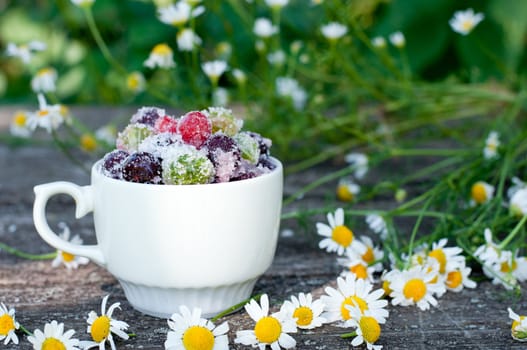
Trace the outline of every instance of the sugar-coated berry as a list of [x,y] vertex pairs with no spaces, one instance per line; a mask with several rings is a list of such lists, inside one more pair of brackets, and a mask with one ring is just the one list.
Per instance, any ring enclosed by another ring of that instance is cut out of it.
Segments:
[[249,131],[245,132],[251,136],[251,137],[257,141],[259,146],[260,152],[260,156],[269,156],[270,152],[270,147],[272,146],[272,142],[271,139],[263,137],[258,133]]
[[276,164],[272,162],[269,156],[260,156],[257,166],[265,168],[270,170],[274,170],[276,168]]
[[130,182],[150,184],[158,184],[162,183],[162,176],[161,178],[162,170],[160,160],[152,154],[145,152],[138,152],[130,155],[126,158],[122,166],[123,179]]
[[148,125],[142,124],[129,124],[123,131],[119,133],[117,137],[116,144],[117,148],[123,150],[127,151],[131,153],[137,151],[140,143],[145,139],[150,136],[154,134],[154,129]]
[[212,133],[221,132],[231,137],[238,133],[241,129],[243,125],[243,120],[234,117],[232,110],[221,107],[210,107],[202,112],[208,117],[211,122],[212,126]]
[[162,165],[163,170],[162,175],[165,184],[183,185],[200,184],[206,184],[211,182],[214,178],[214,167],[212,163],[208,158],[205,152],[198,150],[192,146],[184,144],[176,144],[166,150]]
[[260,155],[260,148],[257,140],[252,137],[249,133],[245,132],[241,132],[233,136],[238,145],[241,151],[242,158],[246,160],[250,163],[254,165],[258,163]]
[[166,132],[165,133],[161,133],[150,136],[143,140],[138,147],[138,152],[147,152],[152,154],[157,157],[162,158],[166,148],[176,143],[182,143],[180,135]]
[[142,107],[133,115],[130,121],[133,124],[138,123],[147,125],[153,127],[157,119],[165,115],[165,110],[155,107]]
[[122,164],[127,157],[129,156],[128,152],[121,150],[113,150],[104,156],[101,170],[104,175],[116,179],[122,179]]
[[178,120],[170,116],[163,116],[159,118],[155,121],[154,127],[155,131],[159,133],[169,132],[170,133],[176,133],[177,131]]
[[208,150],[208,156],[215,168],[215,182],[228,182],[236,170],[240,162],[241,157],[240,154],[240,150],[234,139],[224,134],[218,133],[211,136],[204,145],[204,148]]
[[181,136],[184,142],[193,146],[199,149],[212,133],[212,129],[210,120],[208,119],[206,115],[198,111],[187,112],[179,121],[178,126],[178,132]]

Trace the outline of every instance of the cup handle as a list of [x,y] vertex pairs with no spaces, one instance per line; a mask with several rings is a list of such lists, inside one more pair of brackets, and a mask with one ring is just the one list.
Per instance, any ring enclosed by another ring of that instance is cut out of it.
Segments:
[[58,249],[72,254],[86,257],[98,264],[103,266],[106,264],[101,250],[98,245],[83,245],[73,244],[61,238],[50,229],[46,217],[46,205],[50,197],[57,194],[68,194],[75,200],[76,204],[75,216],[77,220],[93,210],[92,186],[79,186],[69,182],[60,181],[36,186],[33,188],[36,195],[33,210],[33,219],[37,231],[45,242]]

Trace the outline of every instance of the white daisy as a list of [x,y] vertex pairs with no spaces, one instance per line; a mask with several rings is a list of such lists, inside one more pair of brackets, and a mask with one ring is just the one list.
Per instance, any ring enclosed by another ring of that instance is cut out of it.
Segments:
[[153,69],[157,67],[162,68],[171,68],[175,66],[175,63],[173,57],[173,51],[167,44],[163,43],[162,44],[158,44],[154,47],[150,53],[150,54],[146,61],[145,59],[144,66]]
[[320,299],[313,301],[311,293],[306,294],[302,293],[299,293],[298,297],[293,295],[290,300],[286,300],[281,307],[281,311],[289,315],[296,320],[297,327],[303,329],[313,329],[320,326],[326,322],[326,318],[320,316],[324,310],[324,304]]
[[286,59],[286,55],[284,51],[282,50],[277,50],[273,52],[271,52],[266,56],[269,63],[275,66],[281,66],[285,63]]
[[372,283],[374,282],[374,276],[375,268],[372,266],[368,266],[363,260],[355,258],[350,258],[349,256],[344,258],[337,258],[337,263],[345,268],[343,272],[342,270],[341,276],[345,277],[350,275],[357,279],[363,279],[367,280]]
[[392,304],[405,306],[412,305],[417,305],[422,311],[429,309],[430,305],[437,306],[437,301],[432,294],[443,294],[445,290],[444,284],[440,283],[436,283],[437,272],[433,270],[429,270],[427,266],[418,266],[413,267],[408,270],[401,271],[390,278],[390,287],[392,291],[390,295],[392,298]]
[[[89,259],[85,257],[77,256],[57,249],[57,255],[52,262],[52,267],[57,267],[62,264],[69,270],[73,269],[77,269],[80,265],[84,265],[88,263]],[[63,230],[59,237],[66,241],[68,241],[73,244],[82,245],[83,241],[77,234],[70,241],[70,228],[64,223],[62,222],[58,224]]]
[[384,251],[378,247],[374,245],[373,241],[367,236],[359,236],[360,243],[361,242],[367,250],[365,252],[357,251],[351,248],[346,251],[347,257],[351,260],[360,260],[364,262],[367,266],[373,267],[373,271],[378,272],[383,270],[382,262],[381,261],[384,257]]
[[174,4],[169,5],[158,9],[158,17],[161,22],[174,26],[181,26],[188,22],[192,18],[194,18],[200,15],[205,11],[205,7],[203,6],[194,7],[184,1],[179,1]]
[[428,254],[428,258],[434,259],[438,262],[439,266],[439,273],[444,274],[447,270],[449,271],[453,270],[457,268],[465,263],[465,257],[460,254],[464,251],[458,247],[445,247],[448,242],[448,239],[444,238],[438,241],[433,243],[432,249]]
[[485,244],[478,247],[475,252],[474,255],[484,263],[484,265],[491,265],[498,261],[500,253],[500,249],[497,244],[493,242],[492,236],[492,232],[488,227],[484,231]]
[[509,209],[512,214],[516,216],[521,217],[527,215],[527,188],[524,188],[517,190],[511,198],[510,200]]
[[138,94],[144,91],[146,87],[146,80],[144,76],[141,72],[137,71],[132,71],[134,72],[129,73],[126,78],[126,86],[128,90],[135,94]]
[[245,84],[247,80],[247,76],[242,70],[238,69],[234,69],[233,68],[232,73],[236,81],[239,85],[243,85]]
[[384,37],[378,36],[376,37],[375,37],[371,40],[371,44],[375,47],[381,49],[386,47],[386,41]]
[[72,3],[77,6],[82,7],[88,7],[92,6],[95,1],[96,0],[71,0]]
[[499,136],[499,134],[495,131],[491,131],[488,136],[485,142],[485,146],[483,150],[483,154],[485,159],[492,159],[498,157],[498,149],[500,145]]
[[44,333],[39,329],[34,330],[33,335],[28,336],[28,341],[33,345],[33,349],[38,350],[54,349],[75,350],[79,350],[79,340],[72,337],[75,332],[72,328],[64,333],[64,323],[59,324],[55,319],[50,323],[46,323],[44,327]]
[[56,90],[57,73],[55,69],[51,67],[47,67],[39,70],[36,74],[31,81],[31,85],[32,89],[35,93],[44,92],[42,93],[53,92]]
[[302,110],[306,104],[307,98],[307,94],[305,90],[301,87],[297,80],[287,77],[278,77],[276,80],[276,91],[278,96],[289,98],[291,99],[296,110]]
[[398,31],[389,35],[389,40],[392,45],[400,49],[405,47],[406,41],[405,37],[403,33],[399,31]]
[[527,316],[521,316],[517,314],[510,308],[508,308],[509,318],[513,320],[511,327],[511,335],[513,339],[523,342],[527,341]]
[[366,216],[365,220],[371,230],[376,233],[379,234],[381,239],[384,240],[388,237],[388,230],[386,222],[383,217],[377,214],[370,214]]
[[358,306],[346,305],[351,317],[347,322],[347,326],[356,328],[356,337],[352,340],[351,345],[355,347],[365,343],[368,350],[378,350],[382,349],[382,345],[373,345],[379,338],[381,334],[381,328],[379,323],[385,323],[379,321],[367,310],[363,313]]
[[369,163],[368,156],[363,153],[350,153],[345,156],[345,160],[349,165],[355,169],[354,175],[357,179],[361,179],[365,176],[369,169],[368,163]]
[[11,120],[10,127],[10,133],[15,136],[20,137],[26,138],[30,136],[32,131],[27,123],[30,116],[30,113],[26,111],[17,111],[14,115]]
[[214,61],[204,62],[202,65],[202,69],[204,72],[214,85],[216,85],[218,81],[221,76],[228,68],[227,62],[220,60],[216,60]]
[[8,309],[3,302],[0,305],[0,341],[4,339],[4,345],[8,345],[11,340],[14,344],[18,344],[19,340],[15,332],[20,328],[19,324],[15,319],[15,308]]
[[481,13],[476,13],[470,8],[464,11],[456,11],[454,14],[454,18],[450,19],[449,23],[452,29],[456,32],[463,35],[467,35],[484,19],[484,15]]
[[346,249],[352,248],[361,254],[365,254],[366,249],[359,241],[355,239],[354,234],[348,227],[344,225],[344,212],[342,208],[338,208],[334,214],[330,213],[327,214],[328,225],[324,223],[317,223],[316,225],[318,234],[326,238],[322,239],[319,243],[319,247],[326,250],[328,252],[337,252],[338,255],[343,255]]
[[346,26],[340,23],[336,22],[331,22],[321,27],[321,31],[324,37],[330,41],[336,41],[342,37],[347,34],[348,30]]
[[515,176],[511,179],[512,184],[507,191],[507,194],[508,198],[512,198],[517,191],[524,188],[527,188],[527,183],[523,181],[519,178]]
[[495,188],[490,184],[486,182],[482,181],[478,181],[472,185],[471,190],[471,198],[470,205],[472,206],[486,203],[492,199],[494,194]]
[[191,311],[185,306],[179,306],[180,313],[174,313],[168,321],[168,324],[171,330],[167,334],[167,339],[164,345],[166,350],[191,350],[195,349],[220,350],[228,350],[229,348],[227,331],[228,333],[229,329],[227,321],[217,327],[210,321],[201,317],[201,309],[195,308]]
[[265,18],[257,18],[254,23],[253,30],[254,34],[261,38],[268,38],[277,33],[278,33],[278,27],[273,25],[273,24],[269,19]]
[[178,32],[177,37],[177,42],[179,51],[193,51],[195,47],[202,45],[202,40],[195,32],[195,31],[190,28],[184,28]]
[[245,305],[245,310],[256,323],[253,330],[243,330],[236,333],[235,343],[240,343],[244,345],[248,345],[264,350],[268,344],[272,350],[280,350],[280,348],[289,349],[296,347],[296,340],[287,333],[296,333],[297,329],[295,320],[282,311],[273,314],[269,316],[269,300],[266,293],[260,299],[260,306],[254,299]]
[[446,289],[450,291],[458,292],[465,288],[475,288],[477,283],[470,279],[469,278],[471,272],[471,268],[467,267],[464,264],[451,271],[446,271],[445,285]]
[[265,0],[266,5],[274,9],[278,10],[285,6],[289,3],[289,0]]
[[359,193],[360,193],[360,186],[350,180],[345,178],[341,178],[338,183],[337,186],[336,192],[337,196],[338,199],[345,202],[349,202],[354,200],[355,196]]
[[321,296],[322,302],[326,305],[325,312],[322,316],[326,318],[329,322],[341,321],[339,325],[343,325],[352,317],[345,305],[351,305],[359,307],[361,311],[369,310],[373,316],[380,322],[383,323],[390,313],[385,309],[388,303],[386,300],[381,299],[384,293],[383,289],[377,289],[372,292],[373,286],[369,281],[362,279],[356,279],[353,275],[349,275],[344,278],[340,277],[337,278],[337,289],[330,287],[325,288],[326,295]]
[[6,55],[9,56],[16,57],[20,58],[23,63],[28,64],[33,56],[34,52],[46,50],[46,44],[40,41],[31,41],[27,44],[17,45],[13,43],[8,43],[6,50]]
[[128,329],[129,325],[125,322],[114,319],[112,315],[115,309],[121,307],[119,302],[112,304],[106,312],[106,306],[109,296],[108,294],[102,299],[101,310],[101,316],[98,316],[95,311],[91,311],[88,316],[87,323],[90,325],[87,327],[87,331],[91,336],[93,341],[83,341],[82,344],[86,350],[93,347],[99,347],[99,350],[105,349],[105,344],[107,340],[113,350],[115,346],[113,335],[116,335],[122,339],[127,340],[129,337],[125,331]]
[[27,122],[28,127],[32,130],[34,130],[39,127],[46,129],[50,134],[52,130],[56,130],[64,121],[63,111],[63,107],[58,104],[52,105],[48,105],[42,93],[37,95],[39,102],[39,110],[36,112],[31,114],[28,119]]

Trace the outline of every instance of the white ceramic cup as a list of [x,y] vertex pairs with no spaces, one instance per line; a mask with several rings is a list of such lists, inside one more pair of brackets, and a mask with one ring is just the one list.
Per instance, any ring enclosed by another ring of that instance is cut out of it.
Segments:
[[[133,183],[106,177],[100,172],[101,160],[93,165],[91,173],[91,185],[82,187],[68,182],[56,182],[35,186],[35,198],[33,214],[36,229],[44,240],[57,249],[88,258],[105,268],[118,279],[130,304],[139,311],[154,316],[167,318],[182,305],[201,308],[206,316],[213,315],[250,297],[256,280],[271,266],[277,242],[282,200],[283,172],[281,163],[273,158],[276,169],[266,174],[253,178],[234,182],[200,185],[157,185]],[[76,245],[59,238],[50,228],[46,219],[46,203],[51,196],[62,193],[72,196],[76,203],[76,218],[81,217],[92,211],[98,245]]]

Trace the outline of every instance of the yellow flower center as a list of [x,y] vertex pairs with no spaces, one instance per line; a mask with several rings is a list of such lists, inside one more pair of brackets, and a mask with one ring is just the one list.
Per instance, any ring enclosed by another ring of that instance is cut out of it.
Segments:
[[516,327],[520,324],[523,319],[525,319],[526,316],[518,316],[520,317],[520,321],[513,320],[511,327],[511,330],[514,331]]
[[390,282],[388,280],[384,280],[382,286],[383,291],[384,289],[384,293],[387,297],[388,296],[390,295],[392,291],[390,287]]
[[140,89],[142,80],[140,75],[138,74],[129,74],[127,78],[127,86],[129,90],[136,91]]
[[417,302],[422,299],[425,295],[427,291],[427,289],[426,285],[422,279],[414,278],[416,279],[411,279],[407,281],[403,289],[403,293],[404,295],[407,299],[411,299],[415,302]]
[[99,343],[107,338],[107,337],[110,333],[110,318],[104,315],[99,317],[98,317],[93,323],[91,327],[91,332],[90,332],[92,337],[95,342]]
[[484,203],[487,199],[487,192],[484,184],[480,182],[476,182],[472,187],[471,190],[471,196],[475,203],[481,204]]
[[172,51],[170,47],[166,44],[158,44],[153,48],[152,52],[153,54],[161,56],[168,56],[172,54]]
[[362,332],[362,336],[368,343],[372,344],[376,342],[380,336],[381,332],[381,328],[379,324],[375,318],[368,316],[362,316],[359,322],[359,326]]
[[0,318],[0,335],[5,336],[11,331],[15,329],[14,321],[12,317],[8,314],[3,314]]
[[473,27],[473,21],[469,19],[466,20],[465,20],[461,23],[461,27],[462,27],[464,31],[471,31]]
[[48,67],[47,68],[43,68],[38,71],[37,74],[39,76],[48,75],[49,73],[49,75],[53,74],[53,69]]
[[344,306],[348,305],[352,306],[357,307],[359,308],[361,312],[363,312],[368,309],[368,306],[365,300],[359,297],[354,295],[355,296],[350,296],[346,298],[345,299],[342,303],[341,306],[341,313],[343,320],[347,320],[351,318],[351,316],[349,310]]
[[332,238],[335,242],[344,247],[348,247],[351,243],[353,239],[354,238],[353,233],[350,229],[343,225],[339,225],[334,228],[332,232]]
[[279,321],[275,317],[267,316],[260,319],[256,324],[254,330],[256,337],[260,343],[270,344],[278,340],[280,336],[282,331],[282,327]]
[[373,248],[368,246],[366,252],[361,256],[362,260],[368,264],[374,263],[375,259]]
[[337,198],[342,201],[347,202],[349,202],[353,200],[354,198],[354,196],[352,192],[351,192],[346,184],[339,184],[337,187]]
[[310,307],[302,306],[297,308],[296,308],[293,314],[293,318],[297,318],[297,325],[300,326],[306,326],[310,325],[313,319],[313,313]]
[[63,342],[58,339],[51,337],[45,339],[43,343],[42,342],[41,350],[66,350],[66,346],[63,343]]
[[462,282],[463,276],[462,278],[462,274],[460,271],[456,270],[456,271],[449,272],[447,276],[446,283],[447,287],[451,288],[455,288],[459,286]]
[[443,250],[439,248],[434,250],[433,250],[427,255],[430,257],[436,259],[440,266],[439,272],[442,274],[445,273],[446,266],[447,260],[446,256]]
[[516,261],[512,261],[512,267],[508,262],[504,262],[501,264],[500,271],[504,273],[508,273],[513,271],[516,270],[517,266],[517,265]]
[[61,252],[62,258],[63,261],[66,262],[70,262],[74,260],[75,256],[75,255],[65,252]]
[[21,127],[25,126],[26,124],[27,119],[26,115],[22,112],[17,112],[13,118],[13,121],[14,125]]
[[80,141],[80,145],[82,149],[88,152],[94,151],[97,147],[97,140],[92,135],[88,134],[83,134],[81,137]]
[[215,339],[213,333],[208,329],[204,327],[198,326],[192,326],[187,329],[184,334],[182,340],[184,346],[186,350],[212,350],[214,346]]
[[49,115],[49,111],[46,109],[42,110],[39,110],[38,112],[38,116],[41,117],[45,117]]
[[368,276],[367,269],[364,265],[359,263],[349,268],[350,272],[354,273],[358,280],[359,279],[366,279]]

